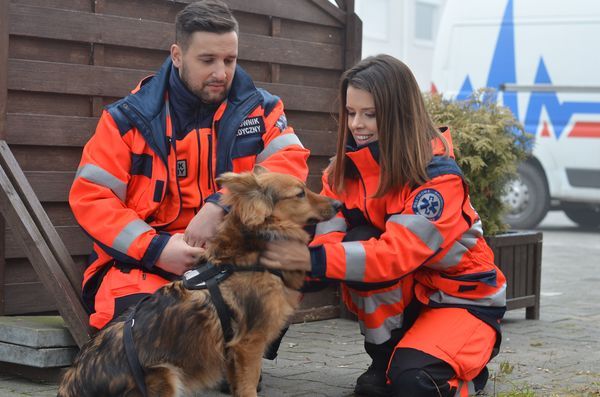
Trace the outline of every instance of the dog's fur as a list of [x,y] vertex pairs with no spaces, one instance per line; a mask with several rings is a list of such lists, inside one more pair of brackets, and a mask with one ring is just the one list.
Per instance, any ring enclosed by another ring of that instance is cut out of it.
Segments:
[[[134,341],[140,361],[144,369],[146,386],[149,396],[181,396],[213,386],[225,375],[231,386],[232,393],[237,396],[255,396],[261,368],[261,359],[266,346],[277,337],[299,302],[299,293],[295,291],[303,285],[304,273],[300,271],[285,271],[282,278],[268,272],[236,272],[219,285],[226,304],[233,311],[232,326],[235,335],[229,344],[225,345],[220,321],[207,290],[187,290],[180,281],[167,284],[139,306],[135,314]],[[267,240],[294,240],[307,243],[309,237],[302,227],[308,223],[326,220],[336,215],[336,204],[333,200],[310,191],[297,179],[287,174],[263,173],[226,173],[217,181],[229,191],[223,196],[222,203],[231,207],[206,251],[206,259],[215,265],[230,264],[241,266],[255,266]],[[140,396],[126,358],[123,342],[124,316],[100,332],[83,348],[72,367],[66,373],[59,388],[58,397],[111,396]]]

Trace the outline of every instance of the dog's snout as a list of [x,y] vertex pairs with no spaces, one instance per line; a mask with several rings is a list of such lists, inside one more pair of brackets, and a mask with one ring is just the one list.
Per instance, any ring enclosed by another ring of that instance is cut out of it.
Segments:
[[341,209],[343,205],[342,202],[341,202],[337,200],[332,200],[332,207],[334,208],[335,212],[337,212]]

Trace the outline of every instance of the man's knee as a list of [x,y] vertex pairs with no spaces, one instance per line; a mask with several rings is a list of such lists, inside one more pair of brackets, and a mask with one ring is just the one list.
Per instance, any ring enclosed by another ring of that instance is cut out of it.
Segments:
[[388,373],[391,384],[392,396],[430,397],[437,396],[445,397],[450,395],[450,389],[447,382],[438,383],[426,370],[419,368],[406,369],[398,374],[392,367]]
[[443,361],[435,357],[416,349],[406,348],[397,348],[393,354],[387,374],[391,384],[392,395],[396,396],[427,397],[440,396],[444,397],[452,395],[450,386],[448,381],[455,377],[455,373],[451,366]]

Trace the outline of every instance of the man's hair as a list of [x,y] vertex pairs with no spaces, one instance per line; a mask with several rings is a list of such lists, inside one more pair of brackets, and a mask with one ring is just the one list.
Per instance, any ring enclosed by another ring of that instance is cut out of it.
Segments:
[[177,14],[175,21],[176,33],[176,43],[185,50],[189,43],[189,39],[192,34],[197,31],[215,33],[219,34],[233,32],[239,33],[239,28],[238,23],[227,5],[221,1],[217,0],[204,0],[189,4]]
[[433,156],[432,140],[440,138],[447,152],[448,146],[440,132],[434,125],[427,111],[418,85],[414,76],[408,66],[392,56],[381,54],[361,61],[342,75],[340,85],[340,93],[339,126],[336,158],[329,168],[329,182],[336,192],[344,191],[344,179],[353,177],[352,167],[347,167],[346,150],[347,140],[350,133],[348,125],[348,111],[346,107],[346,95],[349,86],[369,92],[373,97],[377,123],[380,170],[379,185],[374,197],[380,197],[392,189],[401,188],[405,185],[414,186],[422,184],[429,179],[426,168]]

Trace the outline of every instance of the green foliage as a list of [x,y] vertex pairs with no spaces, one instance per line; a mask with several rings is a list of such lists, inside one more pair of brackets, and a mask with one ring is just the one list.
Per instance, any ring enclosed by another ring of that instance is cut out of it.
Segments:
[[425,102],[434,121],[437,125],[450,127],[456,159],[464,174],[469,187],[472,203],[479,213],[483,222],[485,234],[489,236],[505,231],[507,227],[502,218],[505,209],[502,199],[503,192],[508,181],[515,176],[518,163],[526,157],[532,136],[527,134],[508,108],[496,104],[492,99],[493,93],[488,90],[476,91],[467,101],[451,101],[443,98],[438,94],[425,94]]

